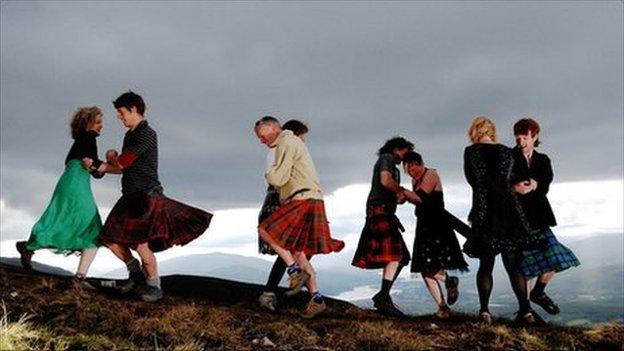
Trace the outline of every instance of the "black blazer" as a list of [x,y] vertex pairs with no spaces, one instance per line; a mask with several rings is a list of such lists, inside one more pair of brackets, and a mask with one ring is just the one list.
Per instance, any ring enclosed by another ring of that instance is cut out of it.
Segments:
[[534,150],[530,167],[520,148],[516,147],[513,149],[514,159],[513,182],[515,183],[533,178],[537,183],[537,189],[524,195],[518,194],[518,198],[529,223],[532,229],[543,229],[556,225],[556,220],[547,196],[549,188],[554,176],[550,160],[548,156]]

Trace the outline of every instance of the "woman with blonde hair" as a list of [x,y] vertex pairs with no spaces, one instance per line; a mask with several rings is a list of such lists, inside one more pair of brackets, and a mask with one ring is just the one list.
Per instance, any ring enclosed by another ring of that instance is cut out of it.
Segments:
[[[41,249],[52,249],[56,253],[60,253],[68,255],[72,253],[80,253],[80,262],[74,279],[76,283],[86,287],[93,288],[85,279],[89,268],[96,254],[99,244],[97,239],[102,227],[102,222],[91,190],[90,175],[96,178],[100,178],[104,175],[96,170],[103,163],[98,158],[96,140],[100,133],[103,126],[103,114],[100,108],[96,106],[78,108],[71,117],[70,124],[71,137],[74,141],[65,159],[65,169],[56,186],[48,207],[33,227],[28,241],[17,242],[16,246],[20,254],[22,266],[31,270],[31,258],[35,251]],[[93,162],[88,169],[83,164],[83,158],[91,158]]]
[[489,300],[493,283],[492,274],[496,255],[500,253],[519,305],[519,309],[516,321],[525,324],[533,324],[544,322],[530,307],[528,299],[526,280],[520,268],[523,250],[537,246],[539,242],[538,236],[532,234],[528,223],[516,196],[511,190],[511,179],[514,160],[511,149],[499,143],[495,124],[486,116],[477,116],[473,120],[467,133],[472,144],[466,148],[464,154],[464,168],[465,176],[473,191],[472,200],[472,207],[468,218],[472,227],[472,234],[464,244],[464,252],[470,256],[480,260],[477,276],[477,285],[480,303],[480,320],[490,324],[492,319],[489,309]]

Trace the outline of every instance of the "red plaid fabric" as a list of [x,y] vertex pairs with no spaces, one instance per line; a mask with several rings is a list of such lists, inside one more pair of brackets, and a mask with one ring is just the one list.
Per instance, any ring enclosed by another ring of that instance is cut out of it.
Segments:
[[324,254],[341,251],[344,247],[344,242],[336,239],[332,239],[326,215],[323,200],[307,199],[305,200],[293,200],[281,206],[260,224],[259,228],[266,230],[269,235],[280,244],[283,248],[292,252],[303,252],[309,256],[316,254]]
[[134,193],[122,196],[112,209],[101,232],[99,239],[103,244],[114,243],[125,245],[135,248],[139,244],[148,242],[151,250],[155,252],[162,251],[174,245],[185,245],[205,232],[211,222],[212,214],[166,197],[160,193],[156,193],[148,195],[144,193]]
[[385,267],[389,262],[398,262],[403,266],[408,264],[410,260],[410,255],[401,233],[402,226],[394,214],[387,214],[383,206],[376,206],[368,209],[366,222],[361,235],[352,263],[353,266],[365,269],[376,269]]

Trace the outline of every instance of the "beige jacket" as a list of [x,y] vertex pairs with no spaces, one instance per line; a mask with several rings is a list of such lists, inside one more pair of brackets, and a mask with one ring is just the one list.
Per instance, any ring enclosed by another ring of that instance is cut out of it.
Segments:
[[284,201],[290,196],[298,190],[306,188],[311,190],[296,195],[293,199],[322,199],[322,189],[312,159],[306,146],[301,139],[288,130],[283,130],[271,146],[275,148],[275,161],[272,167],[270,167],[265,175],[267,182],[278,189],[280,194],[280,200]]

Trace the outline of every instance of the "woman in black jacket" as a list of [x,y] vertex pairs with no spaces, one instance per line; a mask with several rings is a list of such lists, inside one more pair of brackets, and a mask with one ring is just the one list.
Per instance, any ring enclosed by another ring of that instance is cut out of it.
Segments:
[[523,250],[537,246],[538,240],[531,232],[527,221],[515,195],[511,190],[511,178],[514,159],[510,148],[497,143],[496,126],[486,117],[480,116],[474,118],[468,132],[472,144],[465,149],[464,158],[464,170],[466,178],[473,190],[472,207],[469,216],[473,233],[464,244],[464,252],[470,256],[479,258],[480,262],[477,274],[477,285],[480,302],[480,318],[487,323],[491,323],[491,315],[489,311],[489,302],[493,281],[492,273],[496,255],[501,254],[514,292],[518,300],[519,309],[516,321],[530,324],[543,321],[530,307],[528,299],[526,280],[520,269]]

